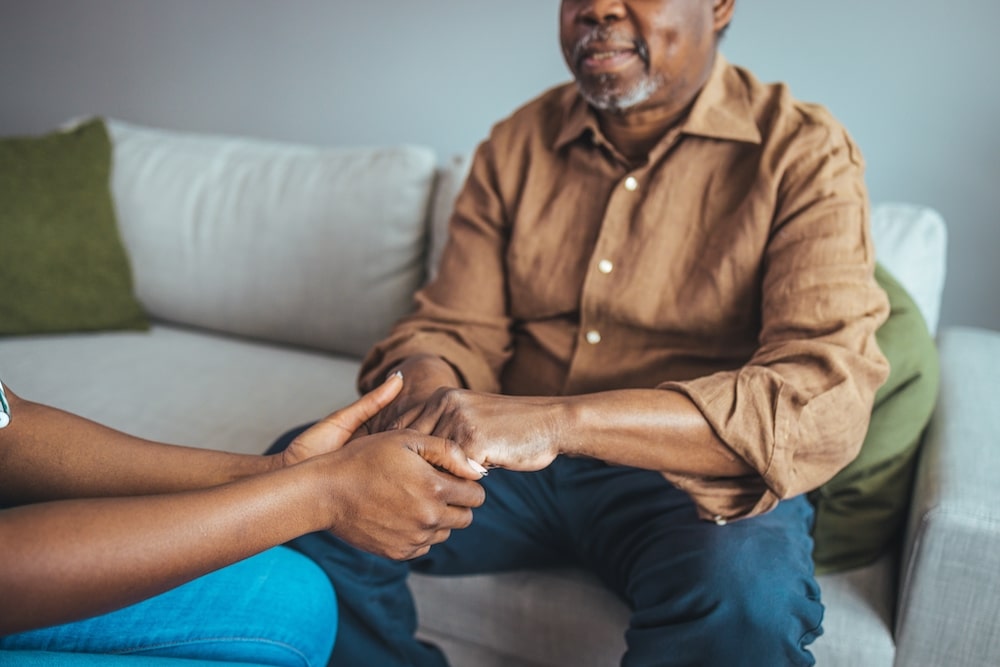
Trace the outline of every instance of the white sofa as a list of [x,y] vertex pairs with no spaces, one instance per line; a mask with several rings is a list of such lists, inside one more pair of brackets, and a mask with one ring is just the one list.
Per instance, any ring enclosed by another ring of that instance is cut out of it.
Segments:
[[[409,307],[411,294],[433,269],[452,199],[465,171],[461,160],[441,166],[431,150],[410,146],[370,149],[326,149],[150,129],[110,121],[115,160],[112,187],[121,233],[132,264],[136,294],[154,323],[149,332],[115,331],[0,338],[0,366],[5,382],[26,397],[54,404],[147,438],[245,452],[260,452],[287,428],[310,421],[353,399],[360,355]],[[1000,333],[957,327],[939,336],[943,380],[939,407],[923,446],[907,535],[900,551],[869,566],[820,579],[826,605],[825,634],[813,646],[819,665],[831,667],[1000,665],[1000,486],[994,482],[1000,467]],[[455,667],[607,666],[619,663],[628,613],[623,604],[584,572],[567,570],[446,578],[413,577],[423,636],[442,645]],[[884,204],[874,208],[873,225],[878,257],[914,296],[932,331],[936,328],[944,268],[945,228],[940,216],[926,208]]]

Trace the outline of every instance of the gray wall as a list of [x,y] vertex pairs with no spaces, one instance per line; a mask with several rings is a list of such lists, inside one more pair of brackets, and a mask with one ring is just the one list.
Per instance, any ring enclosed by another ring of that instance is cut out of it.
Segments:
[[[42,132],[71,117],[96,113],[150,125],[324,144],[387,144],[403,142],[431,145],[442,156],[471,150],[497,120],[540,91],[568,78],[557,47],[557,0],[430,0],[0,0],[0,135]],[[1000,226],[995,222],[1000,206],[1000,77],[996,73],[1000,60],[1000,1],[954,0],[949,3],[914,3],[902,0],[742,0],[723,49],[730,60],[748,66],[763,80],[787,80],[798,97],[826,104],[847,125],[867,156],[872,201],[907,201],[936,207],[950,224],[949,271],[941,323],[983,325],[1000,330]]]

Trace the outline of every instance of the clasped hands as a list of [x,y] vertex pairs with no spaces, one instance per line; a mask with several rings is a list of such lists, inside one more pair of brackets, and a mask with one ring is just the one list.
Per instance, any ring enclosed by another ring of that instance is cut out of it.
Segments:
[[322,487],[316,498],[326,528],[355,547],[394,559],[409,559],[426,553],[433,544],[446,540],[451,530],[465,528],[472,522],[472,509],[484,503],[486,493],[478,483],[489,466],[525,471],[543,469],[555,459],[553,416],[548,399],[508,397],[457,389],[454,375],[430,364],[404,364],[403,375],[393,374],[383,384],[353,404],[326,417],[298,436],[276,460],[276,467],[322,466]]
[[368,427],[372,433],[405,429],[422,434],[445,439],[458,445],[469,459],[486,468],[499,467],[520,471],[535,471],[548,467],[559,453],[560,426],[564,405],[558,398],[509,396],[459,389],[456,375],[444,361],[431,357],[422,357],[406,361],[398,367],[407,379],[402,391],[392,402],[369,420]]

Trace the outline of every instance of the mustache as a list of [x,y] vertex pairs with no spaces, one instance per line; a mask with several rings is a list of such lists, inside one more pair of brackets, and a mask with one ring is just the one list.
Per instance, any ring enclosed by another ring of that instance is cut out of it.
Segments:
[[649,66],[649,49],[647,43],[641,38],[607,26],[596,26],[581,37],[573,47],[571,54],[574,62],[578,64],[592,48],[594,44],[630,45],[645,65]]

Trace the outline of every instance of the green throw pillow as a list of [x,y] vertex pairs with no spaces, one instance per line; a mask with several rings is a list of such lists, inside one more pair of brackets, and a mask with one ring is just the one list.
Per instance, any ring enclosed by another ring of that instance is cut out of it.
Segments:
[[892,313],[876,334],[878,343],[890,364],[890,377],[876,394],[869,430],[858,458],[811,496],[816,508],[814,559],[817,573],[830,573],[868,564],[884,553],[898,536],[903,526],[910,499],[917,450],[937,399],[939,371],[936,347],[918,307],[907,292],[880,264],[876,269],[876,278],[889,297]]
[[110,189],[111,143],[103,121],[93,120],[70,130],[34,137],[0,138],[0,327],[0,335],[8,335],[110,329],[147,329],[146,315],[134,295],[128,259],[118,231]]

